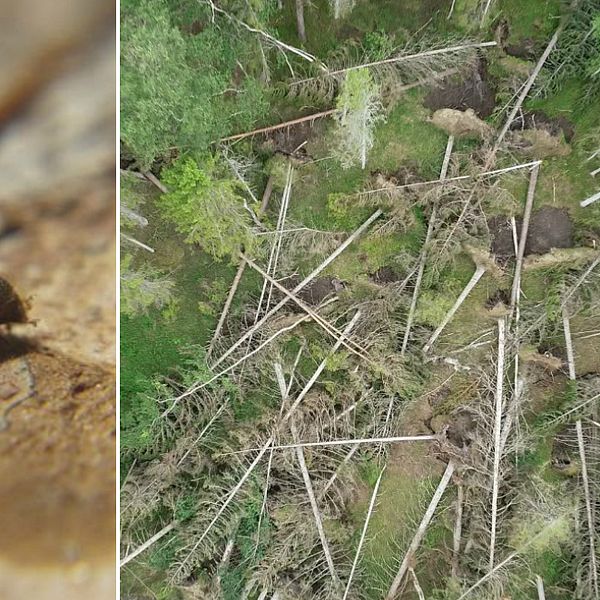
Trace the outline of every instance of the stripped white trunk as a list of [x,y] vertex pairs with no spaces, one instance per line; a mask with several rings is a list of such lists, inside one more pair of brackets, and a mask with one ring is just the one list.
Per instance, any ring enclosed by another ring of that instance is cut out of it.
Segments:
[[447,313],[442,322],[434,332],[423,348],[424,354],[428,353],[434,343],[473,289],[485,272],[485,267],[478,265],[473,275],[451,309]]
[[576,379],[576,375],[574,355],[570,326],[570,322],[568,312],[566,306],[562,308],[562,314],[563,326],[567,356],[568,371],[570,380],[575,381]]
[[514,310],[519,298],[521,274],[530,220],[539,172],[539,164],[532,167],[529,183],[519,242],[516,257],[515,271],[513,279],[513,283],[511,293],[511,310]]
[[388,592],[386,596],[386,600],[394,600],[404,577],[406,573],[432,519],[443,494],[450,481],[455,468],[453,461],[450,461],[447,466],[442,478],[438,486],[423,518],[414,536]]
[[581,466],[581,475],[583,484],[589,535],[589,553],[591,573],[595,599],[599,599],[599,594],[598,571],[596,555],[595,544],[596,531],[591,498],[584,441],[581,420],[576,421],[576,429]]
[[383,468],[377,480],[372,494],[365,521],[351,570],[342,600],[346,600],[348,596],[353,578],[363,545],[365,540],[366,534],[372,513],[373,512],[377,495],[382,478],[385,471],[385,467]]
[[[430,243],[437,214],[437,205],[434,205],[430,218],[427,231],[420,258],[415,285],[407,319],[406,327],[401,348],[401,357],[405,354],[408,344],[420,289],[426,263],[429,242]],[[440,175],[440,181],[444,181],[446,177],[454,141],[454,136],[450,135],[448,138],[446,149]]]
[[497,523],[497,508],[500,478],[501,446],[502,415],[503,403],[503,388],[505,353],[505,322],[503,318],[498,320],[498,350],[495,401],[494,438],[494,451],[493,470],[492,493],[491,518],[491,533],[489,559],[489,567],[491,570],[494,566]]

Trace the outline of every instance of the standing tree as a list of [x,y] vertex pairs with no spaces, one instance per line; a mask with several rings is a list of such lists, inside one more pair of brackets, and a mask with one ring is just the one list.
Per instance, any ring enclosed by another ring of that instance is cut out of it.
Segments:
[[182,157],[162,172],[162,180],[170,191],[159,198],[158,204],[165,217],[175,225],[178,231],[186,237],[186,242],[200,245],[208,253],[219,260],[225,257],[237,257],[241,245],[248,252],[254,247],[256,240],[252,230],[252,222],[243,197],[240,194],[241,183],[231,177],[229,170],[220,163],[216,157],[207,154],[199,165],[192,157]]
[[343,167],[348,168],[356,164],[360,164],[362,169],[366,167],[367,154],[373,145],[373,132],[375,124],[382,119],[382,105],[379,99],[379,88],[374,82],[368,69],[364,68],[348,71],[340,94],[337,99],[336,105],[339,112],[336,116],[337,126],[336,136],[337,140],[337,148],[336,153]]

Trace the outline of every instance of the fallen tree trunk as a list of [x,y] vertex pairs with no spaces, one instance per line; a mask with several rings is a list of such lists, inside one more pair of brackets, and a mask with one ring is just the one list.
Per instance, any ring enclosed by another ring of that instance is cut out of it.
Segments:
[[576,429],[581,466],[581,475],[583,486],[589,537],[589,553],[590,567],[595,599],[599,598],[598,569],[597,564],[595,545],[596,531],[594,516],[593,515],[594,509],[592,505],[585,447],[581,420],[576,420]]
[[[416,280],[408,315],[406,327],[401,348],[401,357],[405,354],[410,337],[410,333],[416,310],[416,307],[427,258],[428,244],[430,243],[437,214],[437,205],[434,205],[429,222],[425,240],[419,261]],[[444,181],[446,177],[454,141],[454,136],[450,135],[448,138],[446,149],[440,174],[440,181]]]
[[434,332],[423,348],[423,352],[427,354],[439,336],[478,282],[486,271],[485,266],[477,266],[477,267],[473,275],[461,293],[453,306],[445,316],[442,322]]
[[489,562],[489,568],[492,569],[494,565],[497,522],[497,508],[500,478],[501,446],[502,415],[503,405],[503,389],[504,373],[505,351],[505,323],[504,318],[498,319],[498,349],[496,382],[495,399],[495,412],[493,436],[494,451],[493,466],[492,494],[491,517],[491,528]]
[[540,165],[538,164],[532,168],[530,178],[522,224],[516,257],[515,270],[511,292],[511,311],[514,311],[519,299],[521,276],[529,225],[533,204],[539,172]]
[[364,542],[372,513],[374,508],[377,495],[382,478],[385,471],[385,466],[381,472],[377,480],[373,491],[359,542],[348,580],[342,600],[346,600],[349,593],[352,581]]
[[450,481],[455,469],[454,461],[450,461],[435,492],[418,528],[412,540],[390,588],[384,600],[394,600],[404,577],[406,573],[432,519],[443,494]]
[[[210,358],[216,342],[220,334],[233,301],[246,267],[246,263],[242,261],[239,266],[231,286],[217,325],[210,342],[207,351],[207,358]],[[269,176],[258,213],[259,217],[263,216],[267,209],[269,200],[273,189],[273,177]]]

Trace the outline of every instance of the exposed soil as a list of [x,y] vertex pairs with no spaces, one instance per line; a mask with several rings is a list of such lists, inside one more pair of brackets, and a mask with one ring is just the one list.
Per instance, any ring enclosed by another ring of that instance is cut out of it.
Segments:
[[562,133],[564,135],[565,141],[569,143],[573,138],[575,131],[574,125],[566,118],[562,116],[556,117],[551,117],[542,111],[524,111],[518,116],[517,116],[511,125],[511,130],[538,129],[542,129],[554,136],[558,136]]
[[534,60],[537,55],[537,49],[535,40],[531,38],[526,38],[504,46],[504,50],[508,55],[525,60]]
[[0,341],[0,380],[10,381],[13,387],[2,391],[0,409],[4,414],[9,406],[14,406],[6,415],[5,429],[0,432],[0,502],[2,506],[0,513],[0,555],[21,566],[34,565],[67,565],[106,557],[107,549],[114,545],[115,489],[115,420],[114,415],[115,375],[101,368],[85,365],[67,357],[42,350],[13,338]]
[[315,123],[304,122],[293,126],[282,129],[275,130],[267,134],[265,144],[271,151],[278,152],[300,158],[304,158],[308,156],[306,146],[313,134]]
[[463,111],[470,108],[482,119],[492,114],[496,103],[496,92],[494,86],[489,82],[486,62],[482,58],[470,74],[465,76],[460,81],[453,77],[443,80],[441,84],[433,88],[424,99],[424,106],[434,111],[444,108],[450,108]]
[[374,273],[370,275],[371,280],[379,284],[383,284],[392,283],[400,281],[401,277],[393,268],[388,266],[384,266],[379,269]]
[[446,433],[447,439],[456,447],[461,448],[469,446],[476,434],[477,422],[475,415],[470,411],[466,409],[457,409],[450,417]]
[[[569,216],[565,209],[546,206],[531,215],[525,251],[525,255],[536,254],[545,254],[553,248],[569,248],[573,246],[573,225]],[[500,216],[491,218],[488,224],[492,237],[491,251],[497,258],[506,260],[515,257],[512,229],[510,219]],[[522,220],[516,219],[517,235],[520,235]]]
[[302,300],[311,305],[317,305],[331,295],[335,294],[340,288],[341,283],[331,278],[324,277],[315,279],[298,293],[298,297]]

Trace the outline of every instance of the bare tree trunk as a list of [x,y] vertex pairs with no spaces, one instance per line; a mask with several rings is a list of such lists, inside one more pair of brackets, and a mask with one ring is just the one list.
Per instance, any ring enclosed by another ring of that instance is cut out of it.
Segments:
[[[521,108],[524,101],[528,95],[534,83],[542,69],[545,63],[556,44],[560,35],[564,29],[568,21],[568,17],[564,17],[538,61],[535,67],[527,81],[523,87],[520,94],[503,127],[499,134],[492,151],[492,160],[509,130],[512,123]],[[572,7],[578,4],[579,0],[574,0],[571,4]]]
[[562,308],[562,314],[563,326],[565,341],[567,356],[568,371],[570,380],[575,381],[576,377],[574,354],[570,326],[570,322],[568,312],[566,306]]
[[385,466],[381,472],[377,480],[372,494],[365,521],[355,556],[344,594],[342,600],[346,600],[351,586],[352,581],[364,542],[367,530],[374,507],[376,498],[383,475],[385,471]]
[[596,530],[593,515],[587,465],[581,419],[576,422],[576,429],[581,466],[581,475],[583,484],[589,535],[589,544],[590,566],[594,591],[594,596],[597,600],[599,597],[598,571],[596,558],[595,543]]
[[450,481],[455,468],[452,459],[448,464],[441,480],[434,494],[411,543],[407,551],[391,586],[386,596],[386,600],[394,600],[404,577],[406,573],[432,519],[443,494]]
[[453,545],[452,568],[452,576],[456,578],[458,574],[460,552],[462,533],[462,521],[464,498],[464,489],[463,484],[459,481],[457,488],[457,501],[455,523],[453,534]]
[[580,202],[580,206],[582,207],[586,207],[600,200],[600,192],[598,192],[584,200]]
[[[325,269],[383,213],[379,209],[368,219],[351,235],[324,261],[317,267],[290,292],[295,295],[301,290]],[[272,316],[278,312],[282,307],[288,303],[290,299],[287,297],[283,299],[271,309],[252,327],[219,358],[213,366],[213,368],[217,366],[222,362]]]
[[296,14],[297,28],[298,36],[302,43],[307,43],[304,18],[304,0],[295,0]]
[[491,531],[489,561],[489,568],[492,569],[494,565],[497,522],[497,507],[500,477],[501,447],[502,414],[503,402],[503,388],[505,353],[505,323],[504,318],[498,319],[498,347],[497,370],[495,398],[494,441],[493,479],[492,486]]
[[538,575],[536,575],[536,584],[538,596],[538,600],[546,600],[544,586],[542,578]]
[[[300,467],[307,492],[323,550],[331,576],[335,584],[339,585],[340,581],[335,568],[323,525],[320,511],[317,503],[309,473],[307,468],[303,449],[297,446],[296,451],[297,459]],[[292,429],[296,438],[295,429]]]
[[522,224],[518,246],[512,290],[511,291],[511,311],[514,310],[519,298],[521,274],[528,232],[530,218],[532,210],[540,165],[538,164],[532,168],[530,178]]
[[[414,290],[408,315],[406,327],[401,348],[401,356],[404,356],[409,342],[411,328],[416,310],[416,307],[427,257],[428,248],[433,232],[433,230],[437,215],[437,205],[434,205],[430,218],[427,231],[426,236],[421,253]],[[446,177],[454,141],[454,136],[450,135],[448,139],[439,179],[443,181]]]
[[447,313],[442,322],[434,332],[423,348],[423,352],[427,354],[439,336],[468,296],[485,272],[485,267],[478,265],[473,275],[461,293],[453,306]]
[[421,58],[466,50],[479,48],[492,47],[497,45],[497,41],[490,41],[486,42],[478,42],[426,51],[411,55],[398,56],[382,60],[362,64],[326,72],[321,75],[291,82],[290,87],[302,84],[323,77],[332,77],[346,73],[355,70],[388,64],[394,64]]

